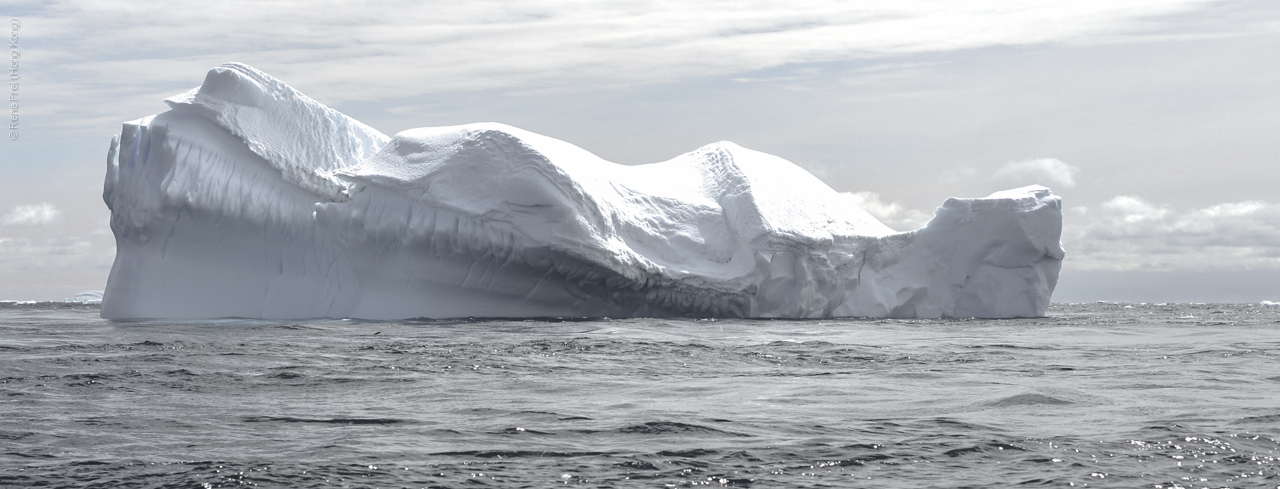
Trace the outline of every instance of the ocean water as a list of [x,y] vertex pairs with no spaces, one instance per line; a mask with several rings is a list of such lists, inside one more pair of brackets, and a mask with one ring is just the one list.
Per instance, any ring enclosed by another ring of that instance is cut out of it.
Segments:
[[1054,305],[1046,318],[1009,320],[770,320],[308,321],[109,322],[92,306],[0,304],[0,486],[95,487],[873,487],[880,488],[973,487],[1280,488],[1280,307],[1220,304],[1116,304]]

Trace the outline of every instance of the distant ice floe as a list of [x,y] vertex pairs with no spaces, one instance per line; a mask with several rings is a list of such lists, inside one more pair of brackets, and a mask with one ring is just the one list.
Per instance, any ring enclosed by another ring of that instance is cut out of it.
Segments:
[[79,293],[74,298],[69,300],[68,302],[76,302],[86,304],[100,304],[102,303],[104,291],[98,290],[92,290]]
[[102,315],[107,318],[331,318],[651,316],[822,318],[844,316],[909,317],[1041,317],[1049,304],[1061,264],[1061,203],[1047,188],[1034,186],[999,192],[982,199],[947,199],[923,229],[896,233],[813,176],[786,160],[727,142],[711,144],[664,162],[635,166],[613,164],[569,143],[497,123],[412,129],[390,137],[317,102],[252,67],[232,62],[210,70],[202,86],[168,100],[170,111],[127,123],[111,145],[104,191],[118,250],[105,293]]

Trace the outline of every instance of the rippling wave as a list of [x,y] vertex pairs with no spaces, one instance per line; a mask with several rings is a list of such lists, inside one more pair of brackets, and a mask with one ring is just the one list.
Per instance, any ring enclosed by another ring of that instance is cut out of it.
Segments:
[[173,487],[537,487],[575,485],[594,487],[1010,487],[1277,487],[1280,417],[1280,308],[1251,305],[1054,305],[1048,318],[1005,320],[483,320],[387,322],[309,321],[110,322],[99,319],[97,307],[49,303],[0,306],[0,486]]

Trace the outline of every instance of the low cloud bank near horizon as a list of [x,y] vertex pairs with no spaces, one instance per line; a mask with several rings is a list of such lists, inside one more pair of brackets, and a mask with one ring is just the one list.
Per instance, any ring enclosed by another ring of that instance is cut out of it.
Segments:
[[110,238],[96,235],[80,236],[61,235],[37,237],[0,237],[0,300],[61,300],[87,290],[99,290],[104,288],[107,275],[114,259],[115,248]]
[[1149,202],[1137,196],[1127,195],[1112,198],[1096,209],[1079,208],[1068,218],[1069,226],[1064,227],[1064,244],[1074,256],[1069,263],[1074,269],[1125,271],[1159,270],[1251,270],[1268,269],[1280,271],[1280,204],[1256,200],[1223,203],[1196,209],[1182,210]]
[[[1256,200],[1222,203],[1195,209],[1181,210],[1165,205],[1154,204],[1138,196],[1122,195],[1109,199],[1096,208],[1077,206],[1064,209],[1063,245],[1067,252],[1063,270],[1131,272],[1156,271],[1203,271],[1208,272],[1272,270],[1280,274],[1280,204]],[[871,192],[844,193],[854,203],[896,231],[910,231],[926,225],[933,213],[908,208],[897,202],[887,202],[878,194]]]
[[[43,196],[33,186],[10,182],[0,183],[0,300],[62,300],[84,290],[102,289],[115,256],[114,238],[110,229],[106,210],[97,197],[101,183],[68,178],[60,183],[51,185],[57,189]],[[44,200],[62,199],[52,202]]]
[[[1063,244],[1067,252],[1064,270],[1125,272],[1130,271],[1233,271],[1280,270],[1280,204],[1259,200],[1227,202],[1182,211],[1170,205],[1153,203],[1137,195],[1119,195],[1106,200],[1096,207],[1069,206],[1064,209]],[[1072,189],[1082,169],[1053,158],[1040,158],[1006,163],[988,177],[988,181],[1012,185],[1045,184]],[[865,191],[842,194],[888,226],[899,231],[909,231],[923,227],[934,214],[906,206],[897,201],[887,200],[878,193]],[[970,167],[949,177],[958,180],[980,181],[982,177]]]

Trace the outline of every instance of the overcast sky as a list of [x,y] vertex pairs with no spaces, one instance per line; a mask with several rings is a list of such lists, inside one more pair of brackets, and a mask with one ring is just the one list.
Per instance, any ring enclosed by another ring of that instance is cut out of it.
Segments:
[[568,141],[615,162],[634,164],[661,161],[721,139],[782,156],[804,167],[900,231],[921,226],[946,197],[980,197],[1001,189],[1039,182],[1064,198],[1066,257],[1056,301],[1280,301],[1280,22],[1280,1],[1084,1],[646,2],[486,1],[455,2],[203,2],[160,9],[136,1],[7,1],[0,14],[17,20],[19,138],[0,141],[0,299],[57,300],[104,286],[115,251],[101,192],[108,143],[123,122],[166,110],[162,99],[201,84],[206,70],[229,60],[250,63],[316,99],[389,134],[415,127],[496,120]]

